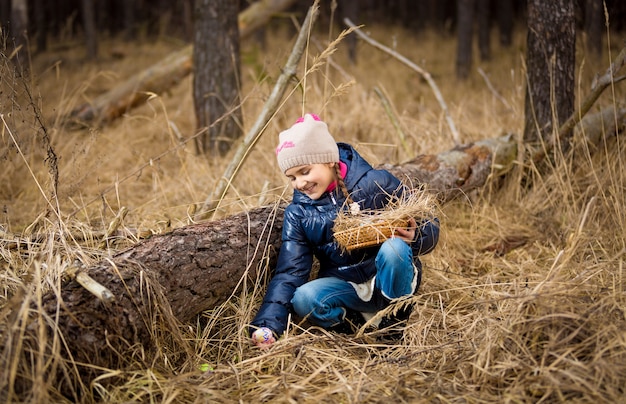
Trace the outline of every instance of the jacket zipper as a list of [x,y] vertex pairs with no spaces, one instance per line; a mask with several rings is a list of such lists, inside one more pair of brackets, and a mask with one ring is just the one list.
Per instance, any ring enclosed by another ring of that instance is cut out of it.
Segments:
[[335,198],[332,192],[330,193],[329,194],[329,195],[334,205],[337,206],[337,203]]

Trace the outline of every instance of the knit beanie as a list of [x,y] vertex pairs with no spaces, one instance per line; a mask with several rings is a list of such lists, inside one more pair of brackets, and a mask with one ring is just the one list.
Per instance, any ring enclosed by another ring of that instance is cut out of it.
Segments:
[[339,154],[338,147],[335,140],[329,132],[327,124],[321,121],[319,117],[313,114],[307,114],[303,117],[298,119],[295,124],[288,129],[283,131],[279,135],[279,144],[276,150],[276,154],[279,166],[283,173],[289,169],[298,166],[311,164],[324,163],[339,162]]

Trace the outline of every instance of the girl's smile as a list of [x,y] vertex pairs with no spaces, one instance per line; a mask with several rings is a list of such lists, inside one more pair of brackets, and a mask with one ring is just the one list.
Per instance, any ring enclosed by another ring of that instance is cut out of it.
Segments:
[[319,199],[333,182],[336,180],[336,176],[334,167],[336,163],[324,163],[322,164],[313,164],[294,167],[287,170],[285,174],[289,179],[293,188],[305,194],[314,200]]

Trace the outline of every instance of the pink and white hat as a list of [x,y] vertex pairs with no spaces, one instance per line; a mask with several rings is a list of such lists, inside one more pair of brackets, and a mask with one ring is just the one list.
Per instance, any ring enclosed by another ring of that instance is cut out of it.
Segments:
[[335,140],[329,132],[327,124],[314,114],[306,114],[305,116],[298,119],[295,124],[288,129],[283,131],[279,135],[279,144],[276,150],[276,154],[279,166],[283,173],[293,167],[311,164],[339,162],[339,154],[338,147]]

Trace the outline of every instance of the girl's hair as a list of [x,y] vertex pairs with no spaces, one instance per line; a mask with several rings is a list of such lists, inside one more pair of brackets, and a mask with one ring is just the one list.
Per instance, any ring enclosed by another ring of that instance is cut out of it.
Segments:
[[339,188],[346,199],[346,204],[351,205],[353,202],[349,194],[343,178],[341,174],[341,169],[339,164],[335,164],[334,169],[335,167],[335,172],[337,180],[337,184],[338,190]]

